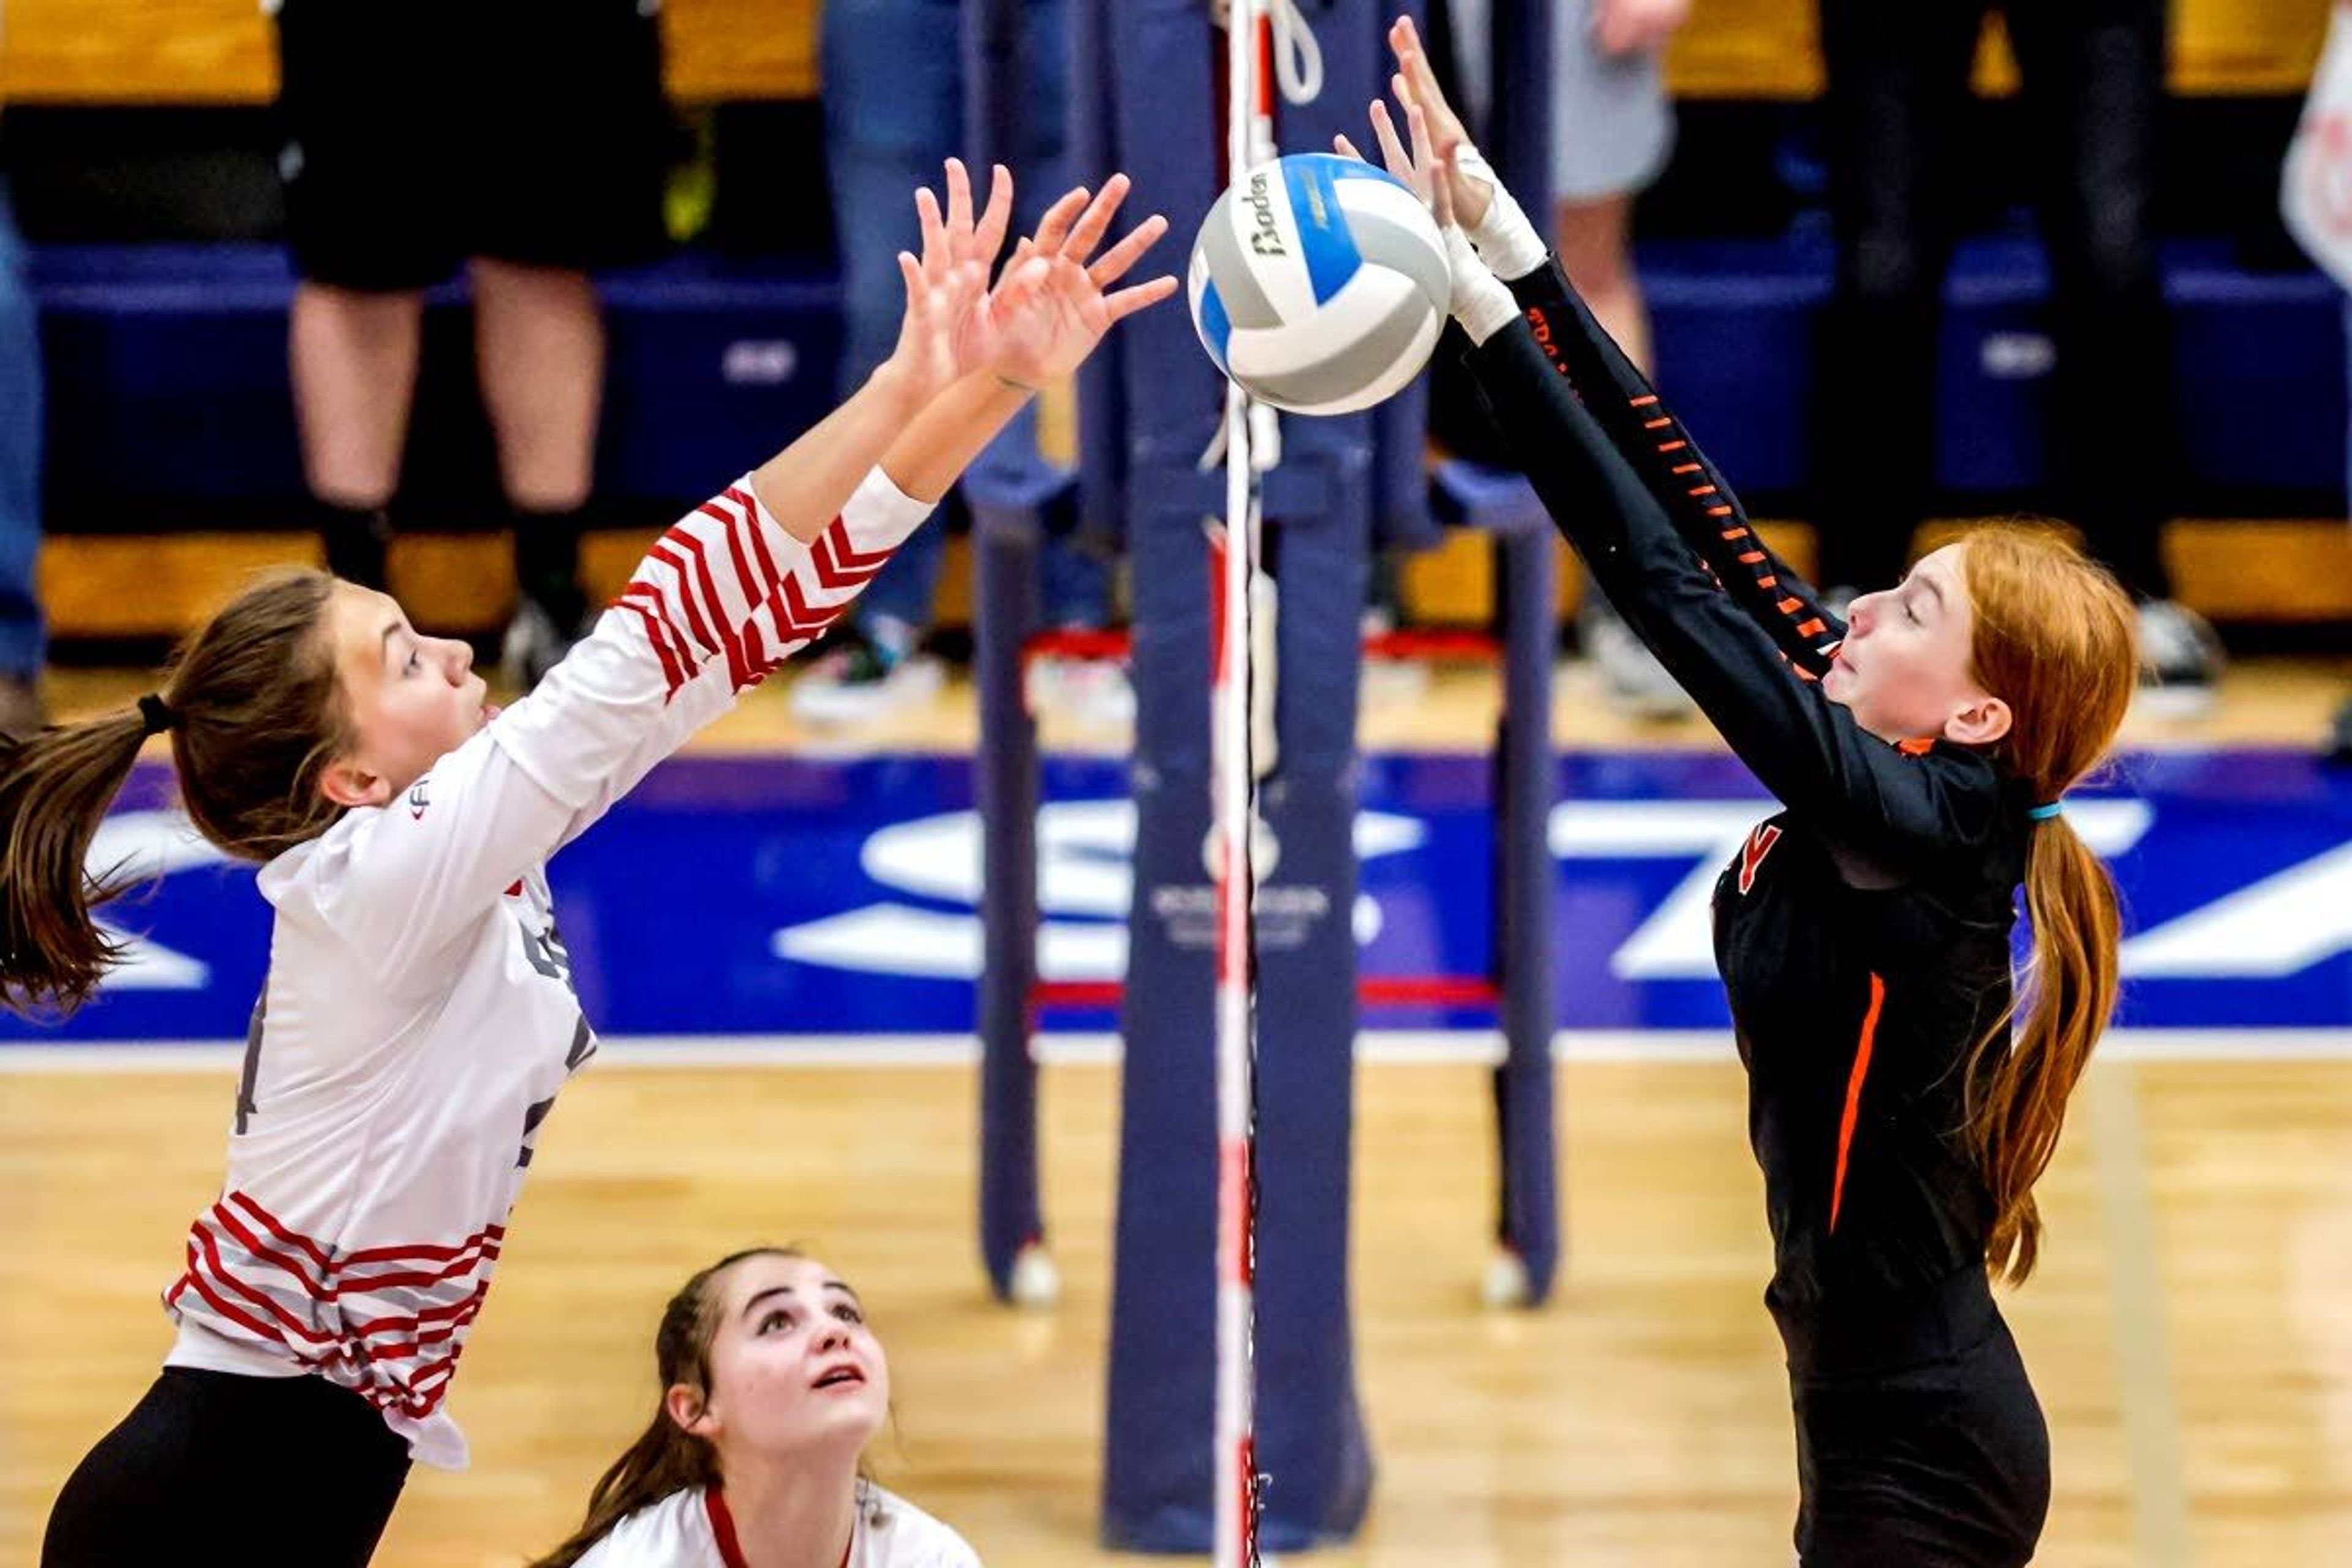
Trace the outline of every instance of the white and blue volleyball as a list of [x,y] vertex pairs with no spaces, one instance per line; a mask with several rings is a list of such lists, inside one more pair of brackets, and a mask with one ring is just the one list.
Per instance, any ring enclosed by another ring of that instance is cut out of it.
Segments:
[[1431,215],[1406,186],[1382,170],[1334,153],[1286,155],[1252,172],[1217,198],[1194,241],[1187,288],[1197,333],[1218,367],[1251,395],[1283,410],[1307,415],[1344,415],[1376,405],[1404,387],[1425,366],[1446,319],[1451,278],[1443,242]]

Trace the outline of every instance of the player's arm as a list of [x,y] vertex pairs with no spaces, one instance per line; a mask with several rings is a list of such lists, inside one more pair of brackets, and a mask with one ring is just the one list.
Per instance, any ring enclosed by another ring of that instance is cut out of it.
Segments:
[[[391,968],[452,938],[514,880],[587,826],[659,760],[835,619],[1036,386],[1071,374],[1118,321],[1174,292],[1173,278],[1114,289],[1166,226],[1155,216],[1099,256],[1094,254],[1124,197],[1125,179],[1058,201],[991,289],[986,270],[1004,231],[971,218],[959,168],[950,165],[948,215],[925,196],[926,257],[902,258],[909,290],[908,325],[890,361],[833,416],[670,529],[642,561],[621,596],[539,686],[418,782],[408,803],[394,802],[331,845],[330,916]],[[1000,172],[989,211],[1010,211],[1010,178]]]
[[[1999,820],[1999,784],[1990,764],[1964,748],[1940,744],[1912,755],[1859,727],[1850,711],[1794,669],[1776,639],[1718,585],[1716,575],[1685,542],[1654,490],[1552,363],[1528,321],[1498,289],[1487,320],[1465,321],[1475,344],[1467,358],[1474,380],[1550,514],[1609,599],[1767,788],[1829,836],[1891,868],[1916,862],[1920,854],[1982,843]],[[1467,266],[1480,265],[1456,236]]]
[[[984,286],[1011,209],[1011,178],[1000,167],[987,211],[975,222],[960,165],[950,162],[945,216],[925,192],[917,197],[926,233],[923,260],[902,255],[911,303],[898,353],[882,372],[938,389],[908,417],[904,394],[887,388],[871,406],[844,413],[849,438],[834,440],[821,426],[677,526],[646,559],[615,607],[635,620],[631,648],[642,671],[647,649],[664,671],[663,703],[677,710],[648,731],[647,742],[621,767],[605,772],[563,837],[574,835],[694,729],[828,626],[1039,387],[1069,375],[1118,321],[1174,292],[1172,278],[1115,288],[1166,229],[1155,215],[1105,251],[1099,248],[1129,190],[1125,175],[1114,175],[1096,195],[1074,190],[1050,206],[992,289]],[[861,472],[854,463],[880,447],[878,461]]]
[[1799,670],[1818,679],[1844,636],[1843,623],[1758,534],[1727,477],[1715,466],[1649,383],[1602,329],[1551,257],[1541,267],[1506,284],[1556,373],[1565,376],[1598,426],[1641,478],[1680,538],[1707,563],[1724,587]]
[[[1540,235],[1477,149],[1444,94],[1410,19],[1400,19],[1389,35],[1398,68],[1391,84],[1410,112],[1418,111],[1436,178],[1442,178],[1461,226],[1489,269],[1506,283],[1557,371],[1566,376],[1604,432],[1633,462],[1684,541],[1708,563],[1727,589],[1801,671],[1819,677],[1843,635],[1843,624],[1755,532],[1732,487],[1584,305]],[[1410,162],[1381,107],[1375,110],[1375,127],[1392,172],[1407,179],[1397,160]]]
[[1915,863],[1920,855],[1981,843],[1999,820],[1999,784],[1989,763],[1961,747],[1936,746],[1911,756],[1857,726],[1851,713],[1794,671],[1771,636],[1724,591],[1702,556],[1682,535],[1659,496],[1538,342],[1533,325],[1455,224],[1447,171],[1431,149],[1425,112],[1410,105],[1414,150],[1408,155],[1384,110],[1375,108],[1374,126],[1390,170],[1433,205],[1446,243],[1453,287],[1451,310],[1474,346],[1468,357],[1474,380],[1549,511],[1614,605],[1769,790],[1823,832],[1889,869]]

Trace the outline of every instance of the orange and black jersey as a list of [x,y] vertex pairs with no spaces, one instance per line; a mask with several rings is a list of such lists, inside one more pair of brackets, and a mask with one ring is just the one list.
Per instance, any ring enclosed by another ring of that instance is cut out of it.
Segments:
[[1717,888],[1715,943],[1750,1084],[1750,1141],[1765,1173],[1777,1268],[1770,1300],[1785,1328],[1846,1321],[1847,1312],[1981,1270],[1993,1211],[1963,1138],[1965,1071],[1973,1047],[2009,1003],[2014,890],[2022,873],[2032,801],[1995,758],[1946,742],[1892,744],[1863,730],[1819,685],[1844,628],[1753,531],[1732,489],[1551,266],[1511,284],[1524,316],[1469,353],[1473,375],[1545,504],[1600,587],[1785,809],[1756,829]]

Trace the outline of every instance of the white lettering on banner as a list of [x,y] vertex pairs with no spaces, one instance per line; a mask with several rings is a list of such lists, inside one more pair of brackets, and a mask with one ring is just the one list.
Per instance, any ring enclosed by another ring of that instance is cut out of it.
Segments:
[[2352,844],[2347,844],[2128,940],[2122,949],[2123,973],[2135,977],[2275,978],[2289,975],[2352,947]]
[[[185,869],[225,863],[228,858],[201,837],[183,814],[163,809],[119,813],[103,819],[84,860],[87,871],[95,878],[136,882],[160,879]],[[100,987],[107,990],[196,990],[209,984],[209,965],[100,920],[100,929],[121,943],[121,960],[106,973]]]
[[[1047,803],[1038,816],[1039,974],[1050,981],[1115,981],[1126,973],[1136,817],[1131,801]],[[982,968],[981,929],[976,913],[950,913],[885,902],[775,931],[769,945],[776,957],[841,969],[948,979],[976,979]],[[958,812],[885,827],[866,842],[860,866],[872,879],[898,891],[977,910],[982,883],[980,822],[976,812]],[[1427,837],[1424,824],[1395,813],[1362,812],[1354,823],[1353,844],[1360,861],[1416,849]],[[1352,923],[1360,942],[1378,933],[1378,910],[1370,898],[1359,895]]]
[[[1612,974],[1622,980],[1713,979],[1710,904],[1716,879],[1773,805],[1757,798],[1689,801],[1567,802],[1555,806],[1547,827],[1549,850],[1568,860],[1690,859],[1694,868],[1609,957]],[[2352,845],[2127,942],[2123,955],[2126,975],[2285,975],[2352,946]],[[1125,973],[1135,813],[1128,802],[1078,802],[1046,805],[1039,818],[1039,973],[1048,980],[1114,980]],[[947,979],[976,979],[982,962],[977,914],[942,911],[887,901],[776,931],[770,945],[777,957],[834,968]],[[872,879],[897,890],[976,911],[981,888],[979,818],[968,811],[885,827],[867,841],[860,863]],[[2154,810],[2140,799],[2099,799],[2070,803],[2069,818],[2095,852],[2110,858],[2133,849],[2153,826]],[[1360,859],[1407,852],[1426,841],[1426,825],[1397,814],[1366,812],[1356,822],[1355,843]],[[1360,896],[1353,924],[1360,942],[1379,932],[1381,913],[1369,896]]]

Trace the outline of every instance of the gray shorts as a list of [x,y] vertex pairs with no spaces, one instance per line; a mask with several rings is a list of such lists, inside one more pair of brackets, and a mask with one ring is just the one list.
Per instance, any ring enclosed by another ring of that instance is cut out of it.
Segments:
[[1588,202],[1638,192],[1655,180],[1671,156],[1675,127],[1673,107],[1665,89],[1661,59],[1655,51],[1615,58],[1601,51],[1592,34],[1592,0],[1555,0],[1553,17],[1553,196],[1559,201]]

